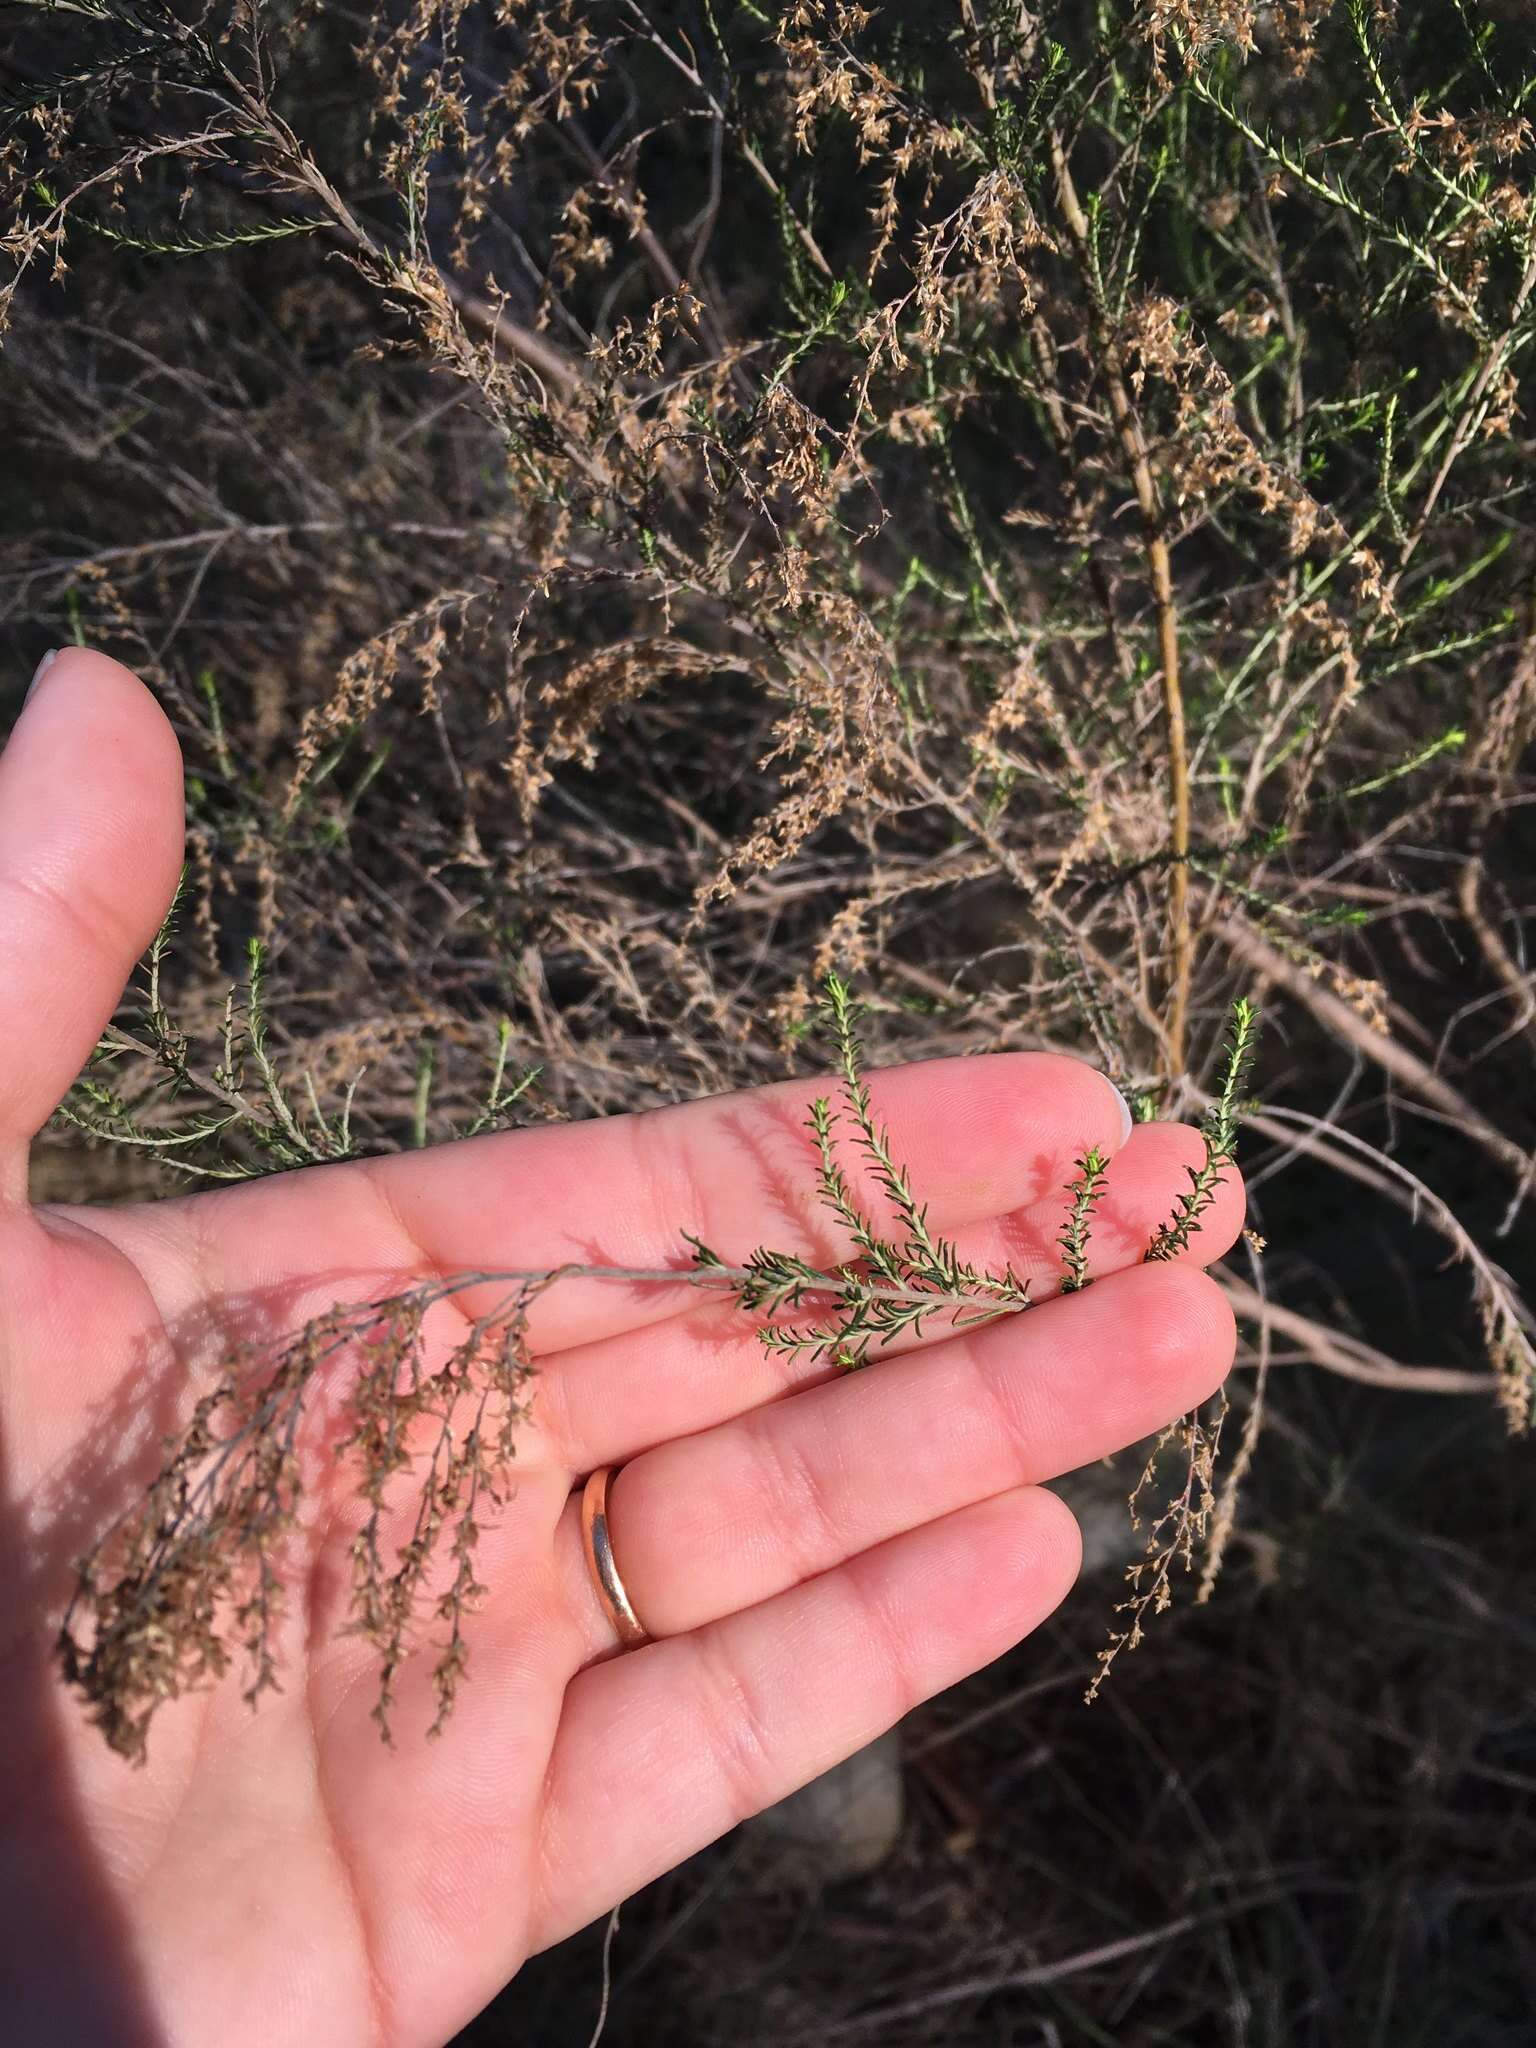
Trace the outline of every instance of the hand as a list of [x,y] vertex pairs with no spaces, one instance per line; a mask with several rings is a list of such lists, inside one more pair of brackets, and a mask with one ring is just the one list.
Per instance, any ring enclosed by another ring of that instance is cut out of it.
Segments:
[[[1098,1285],[981,1331],[927,1337],[869,1372],[836,1378],[766,1352],[735,1305],[693,1289],[563,1280],[534,1305],[535,1406],[518,1445],[516,1495],[483,1536],[476,1567],[491,1594],[471,1622],[470,1668],[441,1740],[428,1743],[430,1658],[401,1674],[392,1751],[369,1720],[376,1677],[366,1645],[344,1636],[349,1540],[360,1519],[344,1465],[317,1455],[282,1639],[282,1689],[247,1707],[237,1675],[160,1710],[143,1769],[111,1753],[59,1682],[50,1647],[73,1558],[136,1497],[207,1377],[211,1332],[280,1327],[448,1269],[675,1264],[684,1227],[734,1257],[765,1240],[836,1258],[807,1170],[805,1083],[662,1111],[494,1136],[131,1208],[29,1207],[27,1147],[86,1059],[171,895],[181,855],[181,770],[175,738],[146,690],[112,661],[70,649],[43,676],[0,762],[0,1509],[0,1723],[7,1735],[0,1817],[0,2000],[16,2042],[438,2044],[480,2008],[527,1955],[583,1924],[723,1831],[864,1745],[918,1702],[1000,1655],[1056,1607],[1078,1568],[1076,1525],[1041,1482],[1135,1441],[1211,1394],[1229,1365],[1234,1333],[1221,1293],[1193,1264],[1136,1264],[1201,1148],[1191,1130],[1150,1124],[1128,1136],[1119,1097],[1085,1064],[1040,1053],[933,1062],[878,1074],[872,1088],[935,1222],[980,1261],[1011,1261],[1049,1293],[1065,1183],[1087,1145],[1114,1155],[1093,1238]],[[611,1462],[614,1546],[653,1643],[620,1655],[585,1573],[575,1486]],[[1192,1249],[1205,1261],[1229,1247],[1242,1211],[1228,1184]]]

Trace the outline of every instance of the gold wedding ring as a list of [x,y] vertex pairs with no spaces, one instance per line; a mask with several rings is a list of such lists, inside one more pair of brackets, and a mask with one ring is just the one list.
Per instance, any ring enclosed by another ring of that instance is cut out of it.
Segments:
[[582,1527],[584,1548],[589,1574],[604,1610],[619,1639],[621,1647],[632,1650],[652,1640],[637,1615],[615,1563],[608,1517],[608,1492],[616,1468],[607,1465],[593,1472],[585,1483],[582,1500]]

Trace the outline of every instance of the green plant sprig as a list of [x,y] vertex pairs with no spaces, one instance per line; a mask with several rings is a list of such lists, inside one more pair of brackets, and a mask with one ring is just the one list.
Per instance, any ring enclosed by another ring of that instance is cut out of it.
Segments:
[[1157,1230],[1144,1256],[1148,1262],[1166,1261],[1187,1249],[1234,1159],[1246,1087],[1256,1048],[1259,1018],[1257,1010],[1247,999],[1238,999],[1231,1010],[1222,1076],[1217,1094],[1202,1117],[1200,1128],[1206,1156],[1199,1166],[1187,1168],[1191,1188],[1178,1196],[1172,1217]]
[[1099,1148],[1092,1148],[1077,1161],[1078,1175],[1067,1187],[1073,1201],[1070,1212],[1057,1241],[1061,1251],[1063,1271],[1060,1287],[1062,1293],[1080,1291],[1091,1284],[1088,1269],[1088,1245],[1095,1209],[1105,1194],[1108,1162]]
[[[839,1105],[824,1096],[812,1104],[808,1124],[818,1152],[817,1188],[822,1202],[857,1249],[858,1259],[823,1271],[797,1255],[759,1247],[744,1263],[745,1280],[728,1280],[743,1310],[772,1316],[798,1306],[808,1294],[827,1295],[835,1305],[833,1317],[809,1329],[768,1321],[759,1333],[766,1348],[856,1369],[899,1339],[919,1335],[931,1317],[946,1313],[957,1328],[987,1321],[1031,1307],[1030,1285],[1009,1267],[993,1273],[962,1259],[954,1243],[933,1232],[907,1172],[894,1156],[889,1131],[875,1116],[858,1033],[859,1009],[847,984],[834,974],[827,977],[823,1021],[834,1042],[841,1084]],[[837,1153],[838,1136],[851,1125],[856,1148],[869,1161],[872,1178],[895,1212],[902,1235],[889,1237],[859,1204]],[[690,1237],[699,1270],[722,1279],[733,1271],[712,1248]]]

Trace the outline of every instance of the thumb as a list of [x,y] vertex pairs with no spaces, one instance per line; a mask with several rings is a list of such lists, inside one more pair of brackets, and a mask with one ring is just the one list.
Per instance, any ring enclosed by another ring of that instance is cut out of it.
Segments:
[[0,1198],[24,1200],[27,1147],[87,1060],[138,958],[153,937],[176,888],[183,847],[182,769],[178,742],[153,696],[129,670],[95,652],[71,647],[44,660],[0,762]]

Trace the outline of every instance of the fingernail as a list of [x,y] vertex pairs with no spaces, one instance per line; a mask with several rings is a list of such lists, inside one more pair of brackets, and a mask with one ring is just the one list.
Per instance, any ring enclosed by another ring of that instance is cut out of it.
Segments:
[[[1134,1128],[1134,1117],[1130,1106],[1126,1098],[1116,1087],[1114,1091],[1122,1114],[1122,1128],[1120,1141],[1122,1145],[1128,1140]],[[1113,1088],[1114,1084],[1108,1084]]]
[[24,703],[29,702],[47,671],[57,658],[60,650],[54,649],[45,653],[38,664],[27,690]]

